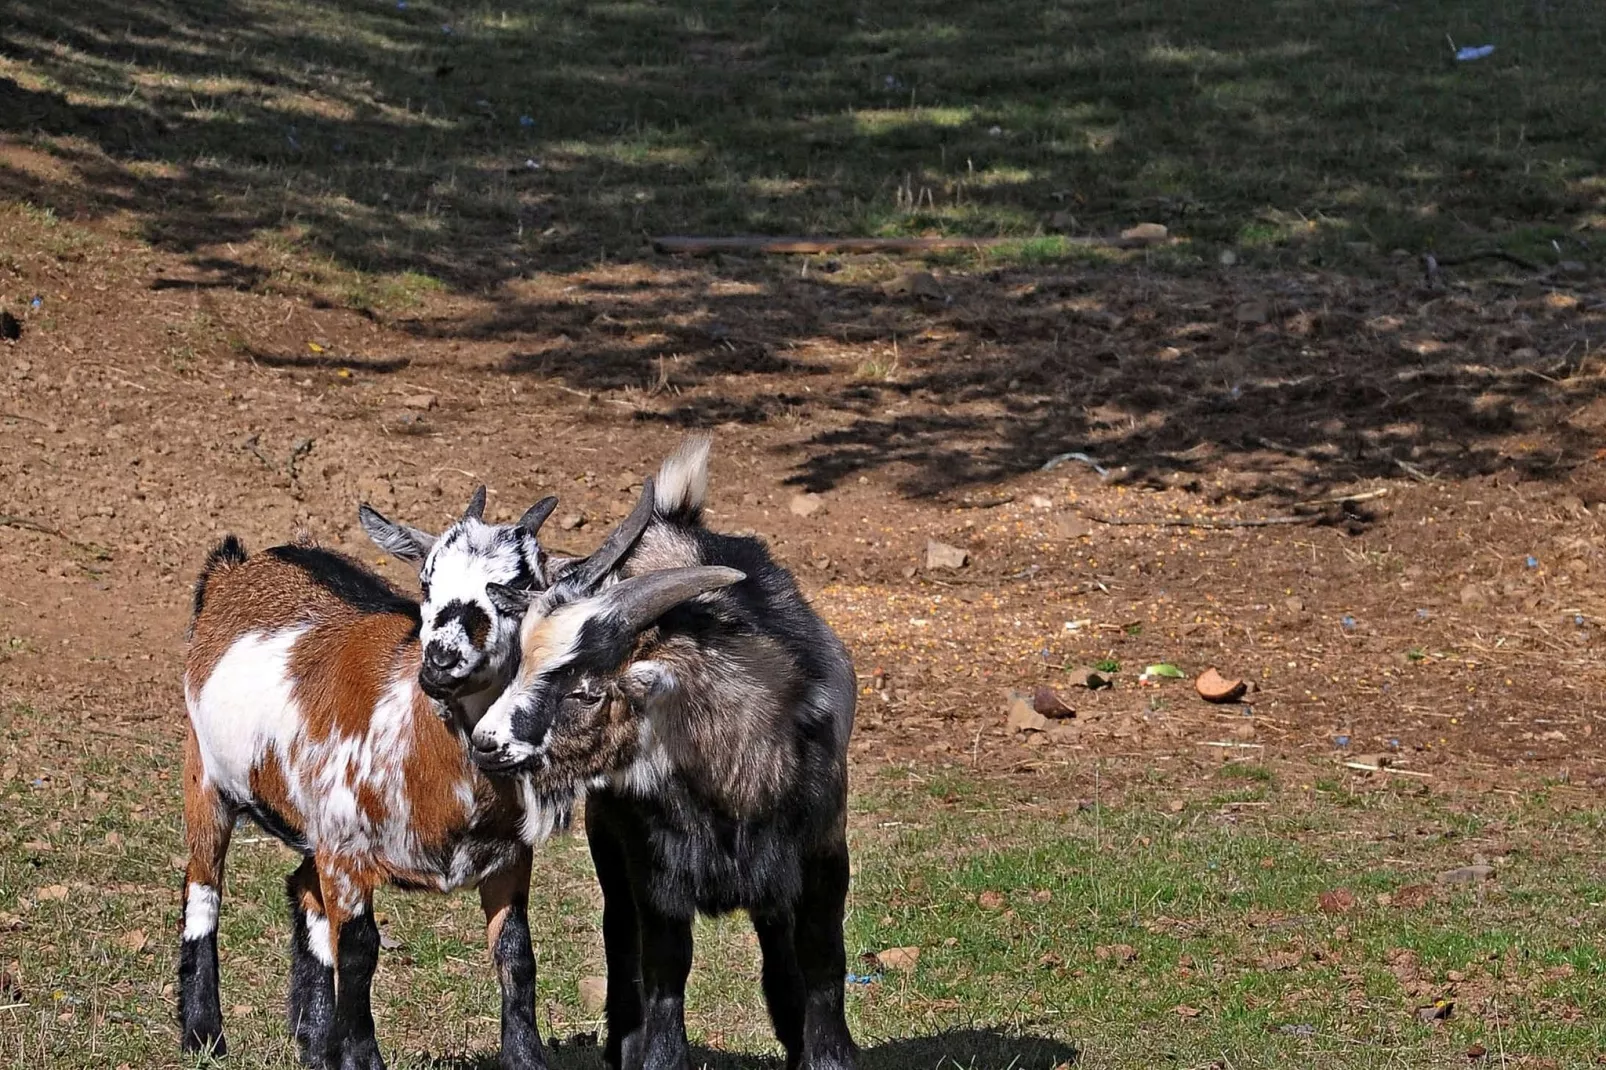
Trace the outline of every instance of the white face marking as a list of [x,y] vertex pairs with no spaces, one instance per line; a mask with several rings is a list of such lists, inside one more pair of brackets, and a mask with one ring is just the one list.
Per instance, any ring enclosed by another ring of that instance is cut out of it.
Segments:
[[520,639],[523,650],[523,659],[517,679],[500,694],[474,728],[473,735],[476,746],[484,750],[501,749],[509,759],[522,761],[537,757],[545,751],[546,733],[539,742],[515,739],[513,720],[515,712],[543,682],[542,674],[573,658],[584,623],[601,610],[601,605],[588,601],[561,607],[547,615],[541,615],[538,609],[527,614],[522,624]]
[[185,922],[182,935],[183,940],[190,941],[202,939],[216,932],[220,902],[220,894],[216,888],[192,882],[188,885],[185,909]]
[[186,681],[186,704],[197,738],[207,779],[236,799],[250,799],[249,774],[270,747],[284,755],[303,728],[303,716],[294,698],[288,667],[290,651],[307,628],[297,627],[270,633],[252,632],[235,639],[195,694],[191,681]]
[[309,949],[314,957],[325,967],[334,967],[334,960],[328,919],[324,915],[308,913],[307,920]]
[[[499,613],[489,599],[486,588],[490,583],[511,584],[541,576],[540,550],[534,537],[509,525],[489,525],[477,520],[462,520],[447,529],[433,547],[420,569],[420,580],[427,594],[421,607],[422,623],[419,639],[427,651],[431,646],[455,653],[460,661],[450,672],[458,679],[503,668],[512,653],[518,622]],[[458,615],[452,614],[438,624],[442,614],[454,604],[476,607],[490,621],[490,629],[477,646]]]

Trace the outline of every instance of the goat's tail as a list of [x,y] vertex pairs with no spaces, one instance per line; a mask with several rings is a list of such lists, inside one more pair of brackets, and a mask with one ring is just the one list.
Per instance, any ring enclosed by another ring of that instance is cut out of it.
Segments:
[[691,525],[700,524],[708,482],[708,462],[711,440],[708,436],[693,436],[684,440],[664,462],[659,471],[655,485],[655,508],[657,515],[675,522]]
[[199,616],[203,608],[209,580],[217,573],[231,569],[247,561],[247,553],[243,544],[235,535],[229,534],[211,550],[195,584],[193,602],[192,627],[194,618]]

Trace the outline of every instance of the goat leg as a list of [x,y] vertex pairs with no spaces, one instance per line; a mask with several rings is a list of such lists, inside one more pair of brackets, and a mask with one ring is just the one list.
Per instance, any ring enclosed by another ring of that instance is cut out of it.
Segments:
[[330,1070],[385,1070],[378,1047],[370,999],[372,978],[378,963],[379,935],[372,913],[372,885],[344,868],[332,868],[331,860],[319,855],[318,870],[329,929],[335,986],[334,1013],[328,1034],[325,1061]]
[[640,922],[642,980],[644,992],[642,1030],[622,1052],[625,1070],[690,1070],[690,1056],[684,1021],[685,990],[693,955],[692,916],[672,916],[661,913],[651,902],[647,889],[641,887],[635,903]]
[[643,1023],[640,941],[637,916],[621,843],[611,830],[604,827],[603,807],[598,805],[588,811],[586,826],[588,841],[603,899],[602,927],[606,965],[606,1040],[602,1059],[608,1070],[623,1070],[622,1052],[626,1039],[639,1033]]
[[217,931],[224,863],[235,819],[234,809],[205,777],[195,733],[190,728],[185,744],[184,820],[188,854],[183,892],[182,929],[178,971],[181,1049],[186,1052],[210,1052],[214,1057],[226,1054],[220,1005]]
[[292,925],[290,978],[287,1004],[288,1024],[302,1062],[309,1067],[321,1066],[334,1016],[334,978],[330,931],[315,864],[309,857],[285,880]]
[[804,1053],[804,1033],[806,1002],[805,984],[795,945],[794,919],[788,913],[755,913],[752,918],[762,954],[762,987],[772,1025],[787,1054],[786,1070],[800,1070]]
[[853,1070],[859,1053],[846,1023],[844,994],[846,959],[842,928],[849,880],[849,862],[846,844],[841,842],[820,855],[803,859],[803,888],[796,913],[795,946],[806,989],[803,1065],[810,1070]]
[[487,940],[498,975],[502,994],[500,1070],[546,1070],[546,1063],[535,1019],[536,963],[531,943],[527,914],[532,852],[522,850],[513,867],[482,882],[479,892],[487,924]]

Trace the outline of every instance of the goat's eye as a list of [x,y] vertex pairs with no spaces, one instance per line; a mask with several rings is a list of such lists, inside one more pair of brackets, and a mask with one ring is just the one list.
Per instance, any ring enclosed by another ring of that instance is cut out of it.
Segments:
[[594,705],[602,699],[602,692],[592,684],[584,684],[570,691],[567,697],[587,705]]

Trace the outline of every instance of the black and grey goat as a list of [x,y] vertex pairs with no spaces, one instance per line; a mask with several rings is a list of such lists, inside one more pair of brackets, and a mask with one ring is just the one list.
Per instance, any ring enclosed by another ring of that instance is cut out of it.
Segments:
[[472,733],[476,759],[488,771],[538,767],[606,724],[614,734],[633,729],[635,746],[612,751],[627,758],[595,782],[586,806],[586,828],[604,899],[603,925],[607,972],[605,1063],[615,1070],[683,1070],[690,1064],[683,1013],[694,916],[745,908],[752,917],[763,956],[762,985],[776,1034],[787,1051],[787,1067],[837,1070],[854,1066],[857,1052],[845,1020],[843,917],[850,872],[845,830],[848,743],[857,700],[849,654],[758,539],[714,534],[702,524],[709,442],[693,439],[672,454],[630,518],[608,540],[632,547],[606,575],[571,567],[540,594],[491,587],[492,598],[505,613],[530,605],[521,630],[521,670]]

